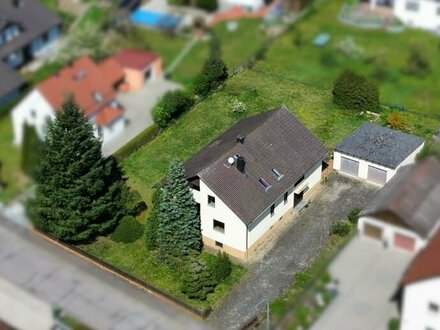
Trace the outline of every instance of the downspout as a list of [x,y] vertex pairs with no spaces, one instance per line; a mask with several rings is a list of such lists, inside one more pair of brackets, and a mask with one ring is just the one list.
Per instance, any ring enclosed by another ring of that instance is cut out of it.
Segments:
[[248,235],[249,229],[248,225],[246,225],[246,259],[248,256]]

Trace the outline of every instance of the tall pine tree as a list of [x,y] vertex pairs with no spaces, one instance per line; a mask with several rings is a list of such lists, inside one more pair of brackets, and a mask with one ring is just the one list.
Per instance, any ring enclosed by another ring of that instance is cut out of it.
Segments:
[[157,244],[161,252],[167,255],[180,256],[188,255],[192,251],[200,251],[202,246],[200,218],[199,218],[195,202],[189,185],[187,181],[182,162],[177,161],[173,161],[170,165],[168,172],[168,183],[163,189],[159,211],[157,234]]
[[88,240],[110,231],[117,223],[123,214],[123,207],[121,201],[121,176],[113,159],[103,159],[101,152],[102,142],[94,136],[93,126],[80,110],[71,98],[62,105],[61,111],[57,112],[55,119],[49,123],[45,140],[42,146],[36,178],[37,186],[35,199],[31,204],[36,226],[41,230],[50,234],[63,241],[72,243]]

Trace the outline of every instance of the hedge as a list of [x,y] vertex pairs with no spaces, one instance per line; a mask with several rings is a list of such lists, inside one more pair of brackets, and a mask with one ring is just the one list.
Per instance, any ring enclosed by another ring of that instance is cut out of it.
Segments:
[[124,146],[115,152],[114,156],[119,162],[125,159],[133,153],[151,141],[159,134],[160,130],[159,126],[157,124],[153,124],[131,140]]

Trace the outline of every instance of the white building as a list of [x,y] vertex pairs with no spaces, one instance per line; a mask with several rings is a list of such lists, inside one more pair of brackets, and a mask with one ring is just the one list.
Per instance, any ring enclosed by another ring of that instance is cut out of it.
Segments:
[[401,290],[401,297],[400,301],[401,313],[400,330],[440,330],[440,229],[424,249],[417,255],[408,268],[400,284]]
[[411,27],[420,28],[433,31],[440,32],[440,2],[433,0],[394,0],[394,15],[407,25]]
[[381,186],[388,182],[396,173],[399,168],[406,165],[414,163],[416,156],[424,146],[424,141],[419,137],[380,126],[369,123],[364,123],[335,147],[333,168],[343,174],[356,177]]
[[238,122],[186,162],[185,167],[189,181],[192,186],[194,197],[199,207],[203,239],[205,246],[216,249],[220,249],[238,258],[245,258],[269,235],[270,231],[286,214],[301,208],[305,205],[309,190],[320,182],[323,162],[327,153],[326,147],[285,108],[279,108]]
[[440,162],[432,156],[418,163],[402,167],[391,181],[387,183],[370,203],[361,213],[358,223],[358,230],[360,235],[382,241],[385,246],[413,252],[418,251],[424,247],[433,235],[439,226],[440,222]]

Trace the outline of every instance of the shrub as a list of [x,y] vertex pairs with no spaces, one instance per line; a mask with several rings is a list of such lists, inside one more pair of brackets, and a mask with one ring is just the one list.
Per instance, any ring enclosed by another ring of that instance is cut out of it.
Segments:
[[168,126],[173,120],[177,118],[183,113],[187,111],[191,108],[194,103],[194,98],[181,90],[177,90],[175,91],[170,91],[165,94],[153,110],[153,118],[155,122],[159,127],[164,128]]
[[399,319],[395,318],[393,318],[389,320],[388,325],[388,330],[399,330],[400,326],[400,322]]
[[366,78],[348,70],[343,72],[337,79],[334,84],[333,95],[333,99],[335,103],[343,108],[364,111],[376,111],[379,107],[379,93],[377,87],[369,82]]
[[153,193],[152,200],[152,205],[150,213],[145,225],[145,244],[148,250],[152,250],[157,248],[157,237],[158,217],[162,191],[161,189],[155,189]]
[[123,243],[131,243],[136,241],[142,236],[144,228],[134,217],[130,216],[125,216],[120,222],[116,229],[110,236],[113,241]]
[[400,130],[404,129],[405,125],[402,115],[398,112],[391,112],[387,117],[387,123],[391,128]]
[[305,271],[300,271],[295,274],[295,284],[296,288],[301,289],[306,287],[310,282],[312,278],[312,277],[309,272]]
[[346,56],[346,57],[354,59],[362,57],[364,54],[364,49],[356,43],[353,37],[346,37],[339,42],[337,43],[336,48],[339,52]]
[[209,271],[204,261],[196,258],[192,258],[188,264],[187,268],[182,278],[181,291],[191,299],[206,300],[208,294],[214,291],[217,284],[213,276]]
[[230,276],[230,275],[232,271],[232,262],[231,262],[229,257],[226,253],[219,251],[216,258],[212,260],[213,261],[208,264],[208,269],[212,274],[215,280],[219,283],[223,281]]
[[297,47],[301,47],[304,43],[304,39],[301,31],[297,29],[295,31],[294,29],[293,44]]
[[218,6],[218,1],[216,0],[196,0],[196,4],[195,2],[196,7],[206,10],[209,12],[212,12],[217,10]]
[[325,49],[321,54],[320,58],[321,64],[328,67],[332,67],[338,65],[338,60],[336,55],[334,51],[330,49]]
[[219,87],[228,77],[228,70],[226,65],[223,60],[218,57],[210,57],[205,63],[200,74],[196,79],[195,84],[194,91],[197,95],[204,96],[208,96],[209,92]]
[[160,130],[159,126],[157,124],[153,124],[135,137],[115,153],[114,155],[118,162],[119,162],[125,159],[133,153],[151,141],[159,134]]
[[440,160],[440,144],[436,143],[432,143],[430,144],[426,144],[423,148],[419,153],[416,158],[417,161],[420,161],[430,156],[433,156]]
[[42,143],[39,138],[35,129],[35,127],[25,124],[24,126],[23,141],[21,163],[21,167],[24,173],[30,177],[34,177],[36,173],[37,163],[38,165],[40,151]]
[[142,200],[141,196],[138,191],[134,190],[132,190],[127,186],[125,185],[122,190],[121,196],[126,212],[127,215],[136,216],[140,214],[142,212],[147,209],[147,207],[146,203]]
[[236,114],[242,114],[246,111],[246,107],[244,103],[235,98],[233,98],[231,104],[232,112]]
[[407,61],[406,66],[404,69],[405,73],[419,77],[423,77],[427,75],[431,72],[431,68],[428,57],[418,48],[414,48],[411,53]]
[[348,216],[347,215],[348,221],[352,224],[357,224],[359,216],[361,209],[357,208],[353,208],[350,212]]
[[335,235],[341,236],[342,237],[348,235],[351,230],[351,223],[347,220],[339,220],[331,225],[330,232],[330,234]]

